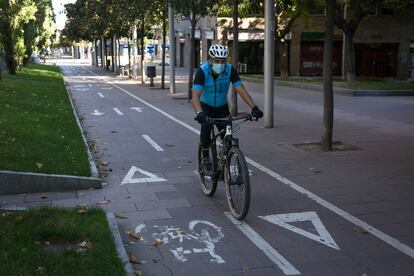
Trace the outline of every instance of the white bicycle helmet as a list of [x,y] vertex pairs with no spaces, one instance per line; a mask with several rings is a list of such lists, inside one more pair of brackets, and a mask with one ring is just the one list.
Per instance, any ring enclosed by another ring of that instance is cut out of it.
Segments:
[[229,52],[226,46],[225,46],[218,44],[212,44],[209,50],[209,56],[213,59],[217,59],[226,60],[228,57]]

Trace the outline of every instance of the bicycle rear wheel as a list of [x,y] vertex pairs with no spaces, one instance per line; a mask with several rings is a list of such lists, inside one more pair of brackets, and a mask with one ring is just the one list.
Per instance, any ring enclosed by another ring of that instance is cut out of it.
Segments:
[[[198,157],[197,170],[199,177],[199,178],[201,185],[202,191],[205,195],[209,196],[213,196],[216,190],[217,186],[217,182],[218,180],[216,175],[211,176],[207,176],[203,173],[201,164],[202,154],[202,149],[201,144],[199,144],[198,149]],[[210,145],[209,152],[210,159],[213,165],[214,172],[217,172],[217,153],[216,144],[212,142]]]
[[224,179],[226,190],[227,200],[232,214],[236,219],[240,220],[244,219],[248,212],[250,204],[250,182],[248,168],[245,157],[238,147],[232,146],[228,152],[226,166],[225,170]]

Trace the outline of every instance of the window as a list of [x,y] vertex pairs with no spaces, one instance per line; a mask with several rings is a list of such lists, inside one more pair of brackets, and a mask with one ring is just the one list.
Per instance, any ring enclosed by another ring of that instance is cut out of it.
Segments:
[[381,10],[381,15],[386,16],[393,16],[394,14],[394,9],[389,7],[382,7]]

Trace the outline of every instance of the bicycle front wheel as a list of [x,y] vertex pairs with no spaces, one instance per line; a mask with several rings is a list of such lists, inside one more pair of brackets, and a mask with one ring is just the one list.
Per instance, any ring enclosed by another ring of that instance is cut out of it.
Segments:
[[225,167],[224,179],[226,190],[226,194],[228,203],[232,214],[236,219],[240,220],[244,219],[248,212],[250,204],[250,182],[248,168],[245,158],[243,154],[239,148],[233,146],[229,150],[227,156],[226,169]]
[[[217,175],[209,176],[204,175],[201,164],[202,154],[202,149],[201,144],[199,144],[198,149],[198,155],[197,170],[202,190],[203,193],[208,196],[213,196],[216,190],[217,186]],[[213,168],[216,173],[217,169],[217,155],[216,144],[212,142],[209,149],[209,153],[210,159],[213,165]]]

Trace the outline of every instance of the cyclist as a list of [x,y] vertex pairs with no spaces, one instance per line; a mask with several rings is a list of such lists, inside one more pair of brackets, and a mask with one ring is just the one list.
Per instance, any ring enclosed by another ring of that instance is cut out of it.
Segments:
[[[210,134],[212,125],[206,123],[206,117],[212,117],[221,118],[229,116],[229,109],[227,101],[227,95],[230,83],[231,82],[236,91],[251,109],[251,115],[255,118],[259,118],[263,117],[263,113],[254,102],[242,83],[237,71],[231,64],[227,64],[228,50],[225,46],[218,44],[213,44],[209,50],[209,55],[210,59],[201,65],[195,76],[192,89],[193,93],[192,104],[197,114],[194,119],[201,124],[200,141],[202,148],[202,158],[201,162],[203,173],[210,176],[213,174],[212,162],[209,158],[209,147],[211,140]],[[220,132],[225,126],[218,126]]]

